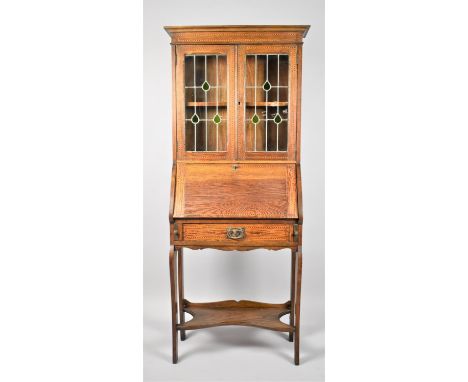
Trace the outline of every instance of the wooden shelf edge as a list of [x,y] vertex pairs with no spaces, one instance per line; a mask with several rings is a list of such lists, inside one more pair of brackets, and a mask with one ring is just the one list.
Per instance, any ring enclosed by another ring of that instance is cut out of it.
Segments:
[[[206,101],[208,102],[202,101],[193,102],[195,101],[190,101],[186,103],[187,108],[188,107],[192,107],[196,106],[198,107],[203,106],[212,107],[216,107],[216,101]],[[218,107],[227,107],[227,102],[218,102]]]
[[288,102],[286,101],[282,102],[284,101],[277,102],[275,101],[269,102],[259,101],[257,102],[246,102],[246,107],[253,107],[257,106],[258,107],[266,106],[273,107],[278,106],[280,107],[284,106],[288,106]]
[[228,326],[232,325],[241,326],[247,326],[260,328],[283,332],[294,332],[294,327],[280,321],[280,317],[290,313],[290,301],[283,304],[274,304],[245,300],[238,301],[234,300],[230,300],[204,303],[194,303],[184,300],[184,311],[193,316],[190,321],[177,325],[177,329],[182,330],[193,330],[221,326]]
[[[288,106],[288,102],[286,101],[282,101],[278,102],[274,101],[269,102],[260,101],[256,102],[247,102],[245,103],[246,107],[262,107],[266,106],[273,107],[280,106],[278,107]],[[189,101],[185,103],[187,107],[193,107],[195,106],[200,107],[204,106],[211,107],[216,107],[216,102],[214,101],[199,101],[195,102],[193,101]],[[218,107],[227,107],[227,102],[218,102]]]

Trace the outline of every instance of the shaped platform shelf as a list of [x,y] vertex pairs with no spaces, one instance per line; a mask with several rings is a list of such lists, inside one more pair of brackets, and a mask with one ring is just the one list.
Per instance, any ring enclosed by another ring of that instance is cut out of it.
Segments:
[[184,311],[192,315],[193,319],[182,324],[177,325],[177,329],[182,330],[192,330],[218,326],[235,325],[256,327],[283,332],[294,332],[294,327],[280,321],[280,317],[290,313],[290,301],[283,304],[273,304],[244,300],[238,301],[232,300],[204,303],[194,303],[184,300]]

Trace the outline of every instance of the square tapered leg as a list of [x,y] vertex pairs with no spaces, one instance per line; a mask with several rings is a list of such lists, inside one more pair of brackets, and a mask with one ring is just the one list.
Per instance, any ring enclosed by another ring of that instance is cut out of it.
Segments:
[[[183,254],[183,248],[177,249],[178,265],[178,290],[179,300],[178,304],[179,308],[179,324],[185,324],[184,307],[184,277]],[[186,334],[185,330],[180,330],[180,338],[183,342],[186,338]]]
[[294,346],[294,361],[296,365],[299,365],[300,341],[300,309],[301,293],[302,271],[302,248],[303,247],[299,246],[296,256],[296,289],[295,304],[294,308],[295,312],[295,323]]
[[[291,251],[291,275],[290,298],[290,302],[291,306],[290,310],[290,326],[294,326],[295,295],[296,285],[295,277],[296,275],[296,252],[293,248]],[[293,343],[294,333],[295,332],[290,332],[289,335],[289,341]]]
[[177,327],[177,307],[176,278],[175,250],[173,246],[171,246],[169,253],[170,282],[171,294],[171,302],[172,324],[172,351],[173,355],[172,359],[174,364],[178,362],[178,350]]

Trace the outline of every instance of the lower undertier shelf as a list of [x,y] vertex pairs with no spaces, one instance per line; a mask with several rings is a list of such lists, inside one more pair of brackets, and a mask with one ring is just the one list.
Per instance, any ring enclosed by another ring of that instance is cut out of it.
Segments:
[[249,326],[284,332],[294,332],[294,327],[280,321],[280,317],[290,313],[291,306],[290,301],[283,304],[273,304],[244,300],[238,301],[232,300],[204,303],[194,303],[184,300],[184,311],[193,316],[192,320],[177,325],[177,329],[182,330],[192,330],[220,326],[232,325]]

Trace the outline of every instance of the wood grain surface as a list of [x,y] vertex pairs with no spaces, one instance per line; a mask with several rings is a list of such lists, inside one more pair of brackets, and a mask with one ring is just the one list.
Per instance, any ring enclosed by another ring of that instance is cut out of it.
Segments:
[[225,164],[177,163],[177,181],[174,217],[181,218],[187,217],[194,218],[273,218],[298,218],[297,205],[296,174],[295,165],[279,163],[269,164],[240,164],[234,169],[232,164]]

